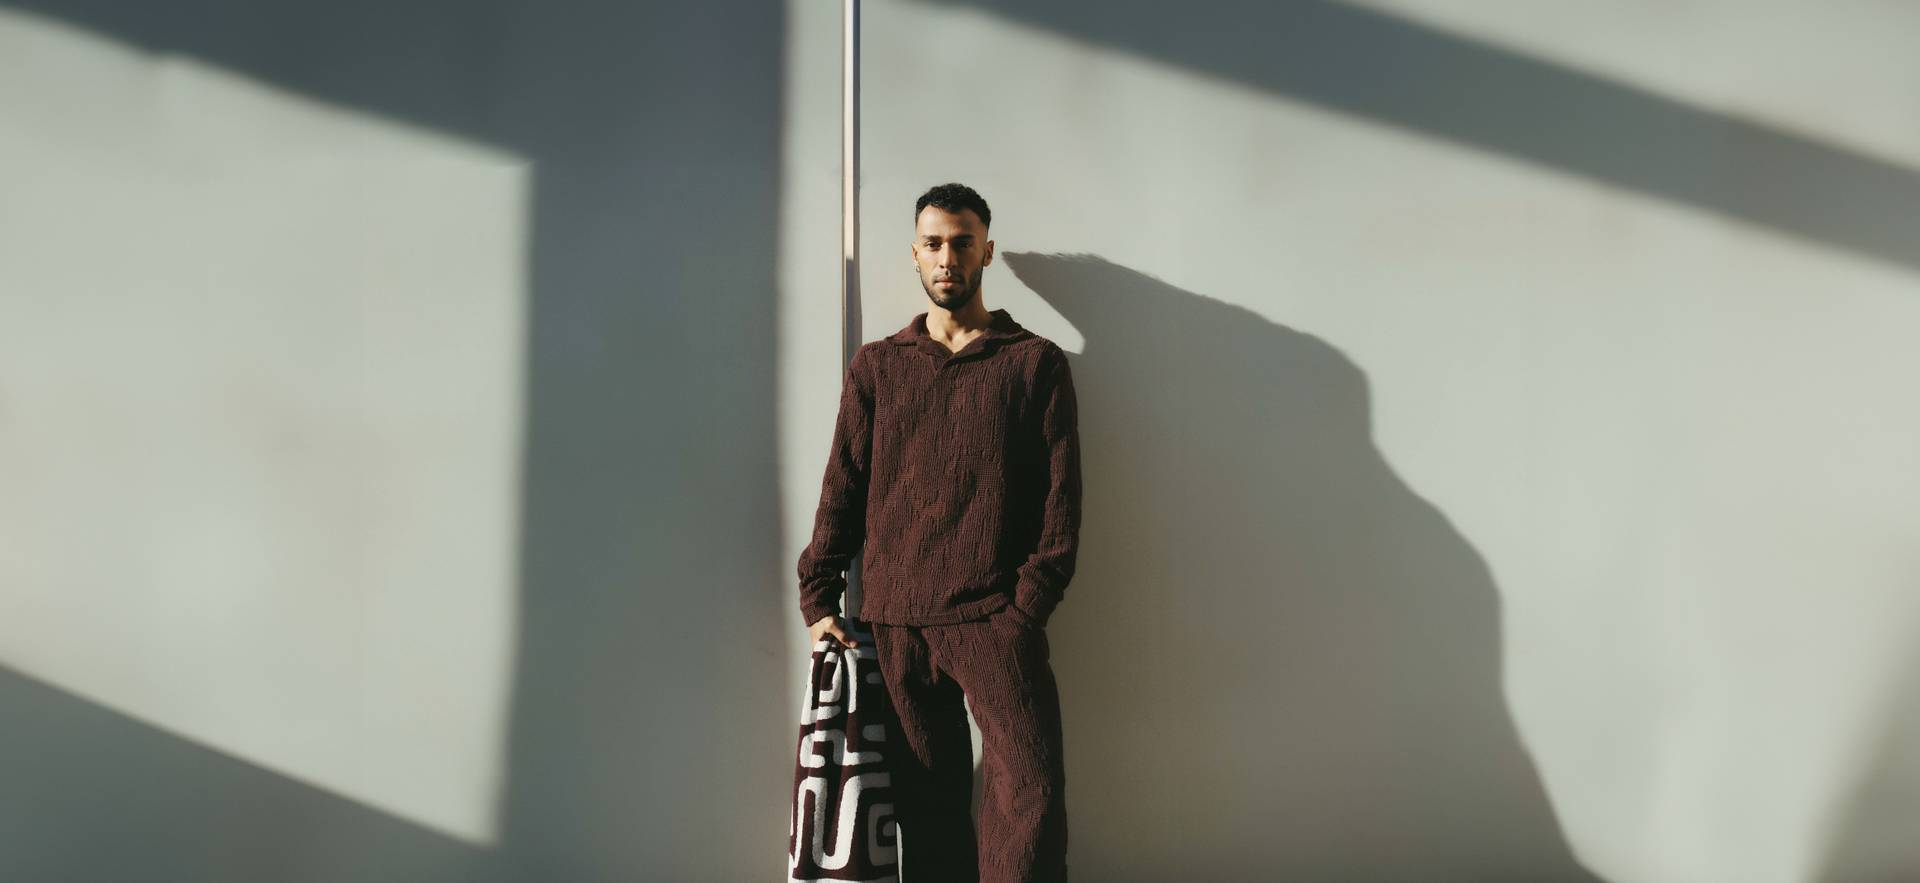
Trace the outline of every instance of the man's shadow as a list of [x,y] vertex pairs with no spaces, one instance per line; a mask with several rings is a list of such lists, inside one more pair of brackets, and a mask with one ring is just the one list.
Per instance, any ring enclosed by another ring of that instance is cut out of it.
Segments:
[[1367,377],[1335,347],[1236,306],[1197,295],[1096,257],[1013,253],[1003,258],[1018,278],[1084,333],[1086,352],[1074,358],[1086,490],[1079,569],[1049,630],[1067,716],[1067,767],[1075,871],[1093,880],[1595,881],[1576,861],[1502,697],[1500,597],[1486,564],[1448,518],[1398,477],[1372,441]]

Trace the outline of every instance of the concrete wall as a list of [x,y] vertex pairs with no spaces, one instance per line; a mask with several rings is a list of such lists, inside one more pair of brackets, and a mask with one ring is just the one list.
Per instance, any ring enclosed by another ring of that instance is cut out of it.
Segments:
[[51,0],[0,5],[0,537],[1,879],[29,881],[742,880],[781,869],[795,727],[776,498],[773,297],[784,10],[778,3],[568,4]]
[[[886,335],[925,307],[905,252],[912,197],[946,179],[978,186],[999,214],[986,299],[1075,353],[1089,489],[1082,567],[1051,629],[1067,706],[1074,876],[1088,880],[1874,881],[1920,874],[1905,822],[1920,808],[1920,681],[1915,678],[1920,358],[1908,342],[1920,310],[1920,64],[1903,48],[1920,15],[1889,4],[1182,3],[1024,4],[869,2],[865,30],[865,337]],[[838,13],[834,3],[574,4],[23,0],[0,4],[0,717],[0,878],[31,880],[742,880],[781,874],[803,642],[793,593],[838,389]]]

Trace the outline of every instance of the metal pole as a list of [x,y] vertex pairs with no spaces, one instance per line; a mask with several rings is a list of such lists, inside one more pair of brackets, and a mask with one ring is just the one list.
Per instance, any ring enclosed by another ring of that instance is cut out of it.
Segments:
[[[841,332],[843,372],[862,342],[863,333],[859,294],[858,250],[859,94],[859,0],[843,0],[843,53],[842,252]],[[857,610],[860,593],[860,554],[849,563],[843,609],[849,617]]]
[[859,0],[843,0],[843,100],[842,203],[843,215],[842,238],[843,261],[842,270],[842,325],[843,365],[849,362],[861,343],[862,329],[859,323],[858,226],[858,201],[859,72],[858,68]]

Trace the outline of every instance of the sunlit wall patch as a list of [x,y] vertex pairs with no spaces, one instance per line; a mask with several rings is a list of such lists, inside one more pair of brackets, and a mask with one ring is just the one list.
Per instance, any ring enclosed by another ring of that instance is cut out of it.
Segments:
[[278,90],[188,58],[150,54],[33,16],[0,14],[0,396],[0,662],[174,734],[475,843],[494,838],[513,651],[530,165],[514,154]]

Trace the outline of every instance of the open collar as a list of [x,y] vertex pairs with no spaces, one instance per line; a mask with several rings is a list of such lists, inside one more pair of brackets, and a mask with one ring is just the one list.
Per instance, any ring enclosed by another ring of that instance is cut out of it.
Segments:
[[954,359],[985,351],[1000,344],[1033,336],[1032,332],[1022,326],[1004,309],[995,309],[988,312],[992,319],[988,327],[977,337],[957,352],[948,350],[946,346],[931,339],[926,326],[927,312],[920,312],[902,329],[885,339],[898,346],[915,346],[942,360]]

